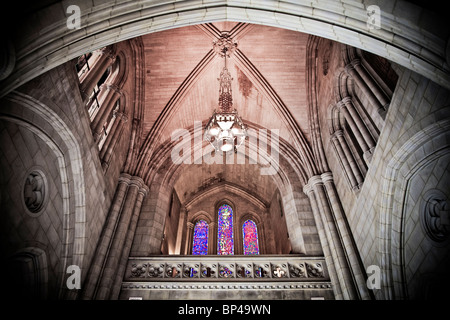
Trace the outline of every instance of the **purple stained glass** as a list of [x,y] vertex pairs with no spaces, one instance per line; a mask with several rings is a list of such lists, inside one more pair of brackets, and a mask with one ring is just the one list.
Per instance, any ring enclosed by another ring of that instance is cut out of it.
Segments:
[[192,254],[195,255],[207,255],[208,247],[208,224],[207,222],[203,220],[199,220],[195,225],[194,230],[193,243],[193,247]]
[[218,212],[218,255],[234,255],[233,225],[233,210],[229,205],[225,204],[220,206]]
[[250,220],[246,220],[244,223],[242,228],[243,232],[243,239],[244,255],[257,255],[259,254],[259,250],[258,237],[257,227],[254,221]]

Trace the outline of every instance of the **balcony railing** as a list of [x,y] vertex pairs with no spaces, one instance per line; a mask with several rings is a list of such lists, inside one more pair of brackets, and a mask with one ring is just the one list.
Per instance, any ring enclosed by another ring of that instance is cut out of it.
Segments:
[[140,257],[130,257],[128,263],[123,282],[152,282],[156,281],[171,282],[188,282],[193,281],[210,282],[229,282],[244,281],[259,282],[270,281],[309,282],[313,281],[328,282],[329,278],[324,257],[309,257],[297,255],[262,255],[260,256],[162,256]]
[[301,299],[334,299],[333,290],[324,258],[298,255],[224,256],[183,256],[172,255],[168,256],[134,257],[129,258],[121,288],[120,299],[176,299],[205,299],[209,300],[222,299]]

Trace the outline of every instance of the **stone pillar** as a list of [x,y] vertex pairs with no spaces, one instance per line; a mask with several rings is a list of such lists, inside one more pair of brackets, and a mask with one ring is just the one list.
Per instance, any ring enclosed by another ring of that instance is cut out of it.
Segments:
[[215,222],[211,222],[209,225],[208,234],[208,255],[213,255],[216,253],[214,249],[215,242],[214,242],[215,224],[216,226]]
[[362,65],[360,59],[354,59],[351,63],[352,65],[376,97],[386,111],[389,106],[389,101],[385,94],[381,89],[377,82],[373,79]]
[[352,236],[351,230],[341,204],[331,172],[327,172],[321,175],[321,176],[334,216],[334,222],[337,228],[341,242],[343,246],[350,269],[352,278],[347,280],[349,282],[353,282],[356,286],[356,290],[359,294],[359,299],[370,299],[369,292],[366,283],[365,274],[361,263],[360,262],[358,250]]
[[109,66],[113,64],[116,58],[115,52],[108,47],[102,50],[102,53],[96,62],[91,68],[87,76],[80,85],[80,90],[83,101],[86,103],[94,88],[98,82]]
[[108,134],[107,139],[104,144],[100,152],[100,157],[102,164],[102,168],[104,172],[106,172],[114,149],[121,135],[124,124],[127,122],[127,116],[122,113],[117,112],[115,115],[115,121],[112,128],[110,133]]
[[118,299],[124,274],[126,267],[131,248],[141,209],[143,200],[148,193],[150,189],[142,182],[143,186],[139,189],[131,220],[127,233],[124,246],[122,252],[122,254],[120,258],[119,265],[110,295],[110,299],[114,300]]
[[367,128],[365,124],[362,120],[354,107],[350,97],[346,97],[338,102],[338,106],[343,113],[345,118],[357,140],[360,146],[363,151],[363,156],[365,163],[369,164],[375,147],[375,143]]
[[194,224],[191,222],[187,222],[188,231],[187,236],[187,242],[186,246],[187,250],[186,254],[191,255],[192,253],[192,244],[193,238]]
[[123,172],[119,178],[119,184],[113,201],[109,211],[109,214],[90,269],[82,296],[83,299],[109,299],[114,284],[117,279],[120,264],[127,264],[122,260],[128,257],[129,252],[136,227],[132,221],[139,219],[135,215],[139,215],[143,200],[146,194],[148,189],[141,178],[137,177],[133,177]]
[[[337,153],[338,157],[349,180],[350,184],[353,190],[358,184],[356,178],[350,165],[349,160],[347,156],[344,152],[343,148],[337,136],[336,132],[332,135],[331,140],[334,146]],[[340,134],[342,134],[342,130],[339,130]]]
[[353,102],[351,98],[347,96],[342,99],[347,108],[347,109],[354,120],[364,139],[364,140],[368,146],[370,151],[372,151],[375,147],[375,142],[366,125],[361,118],[359,114],[356,110],[354,106]]
[[116,225],[117,225],[120,212],[124,201],[131,176],[127,174],[122,174],[119,178],[118,186],[116,190],[115,196],[111,205],[107,219],[100,239],[96,249],[88,276],[86,278],[82,295],[82,299],[94,299],[96,293],[99,279],[102,275],[104,262],[107,256],[112,239],[114,235]]
[[358,189],[361,187],[364,180],[360,170],[358,166],[352,153],[351,152],[345,139],[342,130],[338,130],[333,134],[331,139],[336,149],[338,156],[341,160],[344,167],[346,173],[349,178],[352,189]]
[[121,211],[120,219],[115,232],[106,262],[96,299],[104,300],[105,299],[109,299],[109,294],[118,268],[119,262],[121,256],[130,222],[140,186],[140,181],[136,181],[133,177],[129,184],[125,202]]
[[[352,78],[356,83],[358,86],[368,98],[371,103],[377,110],[377,111],[382,117],[384,120],[386,113],[386,111],[371,89],[358,72],[352,63],[349,63],[349,64],[345,66],[345,70]],[[358,61],[353,64],[358,65]]]
[[112,111],[117,101],[121,97],[122,93],[118,87],[114,85],[106,85],[106,89],[104,89],[105,93],[105,96],[100,103],[100,108],[97,114],[92,122],[91,127],[93,132],[94,140],[97,141],[99,137],[102,133],[104,125]]
[[[339,278],[334,261],[333,257],[330,250],[330,246],[327,238],[319,209],[318,204],[314,190],[311,183],[306,184],[303,190],[308,197],[310,201],[313,213],[314,218],[320,241],[326,262],[330,278],[333,285],[333,290],[335,295],[335,299],[339,300],[343,299],[342,291],[339,283]],[[310,182],[313,182],[312,177]]]
[[182,251],[182,244],[183,230],[185,227],[185,223],[184,223],[187,216],[188,212],[186,208],[181,208],[180,211],[180,216],[177,228],[177,232],[175,250],[175,254],[183,254]]
[[347,107],[343,101],[338,101],[338,106],[341,112],[343,113],[346,120],[349,125],[351,130],[355,136],[362,150],[365,151],[369,149],[367,145],[354,120],[347,108]]
[[[338,198],[330,198],[328,191],[325,187],[322,176],[329,178],[325,175],[320,176],[318,175],[310,178],[307,185],[304,188],[304,192],[310,196],[312,207],[316,206],[322,223],[323,231],[319,233],[322,245],[328,245],[328,255],[327,264],[332,261],[334,267],[333,284],[340,287],[341,295],[337,295],[337,299],[355,300],[360,298],[357,288],[358,287],[353,278],[353,273],[348,260],[348,254],[344,245],[340,228],[340,221],[336,219],[336,215],[333,209],[336,204],[329,203],[339,201]],[[314,197],[310,195],[312,189]]]

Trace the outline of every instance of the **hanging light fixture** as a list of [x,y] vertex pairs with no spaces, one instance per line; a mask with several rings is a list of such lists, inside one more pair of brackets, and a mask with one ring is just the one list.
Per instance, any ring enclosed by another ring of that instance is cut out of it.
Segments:
[[214,111],[212,116],[207,124],[205,128],[204,139],[210,142],[216,151],[228,152],[232,151],[237,152],[237,148],[244,142],[247,135],[247,130],[240,117],[236,109],[232,109],[232,94],[231,83],[233,79],[227,68],[227,56],[229,59],[231,53],[236,48],[237,43],[232,40],[228,33],[223,33],[220,39],[214,42],[214,49],[220,56],[224,58],[225,63],[218,79],[220,84],[219,95],[219,112]]

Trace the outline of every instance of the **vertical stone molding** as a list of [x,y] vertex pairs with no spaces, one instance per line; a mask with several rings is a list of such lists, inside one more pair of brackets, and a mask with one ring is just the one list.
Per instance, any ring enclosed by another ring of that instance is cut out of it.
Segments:
[[368,129],[366,125],[361,118],[359,114],[356,110],[352,101],[351,97],[346,96],[339,102],[339,106],[343,112],[345,117],[357,139],[360,146],[363,151],[363,157],[366,163],[369,164],[373,153],[375,148],[375,142]]
[[124,274],[135,233],[143,201],[150,189],[142,182],[139,188],[136,200],[128,230],[126,235],[123,249],[120,257],[118,269],[116,273],[109,299],[118,299]]
[[175,250],[175,254],[187,254],[183,251],[182,246],[182,239],[186,217],[187,217],[188,211],[185,207],[184,207],[180,209],[180,216],[177,228],[177,232]]
[[211,222],[209,223],[209,227],[208,234],[209,232],[208,241],[208,254],[210,255],[217,254],[217,251],[215,245],[215,236],[216,224],[215,222]]
[[194,225],[192,222],[187,222],[188,232],[187,236],[188,242],[186,245],[187,250],[186,254],[192,254],[192,241],[193,237]]
[[322,181],[323,181],[331,209],[334,217],[334,221],[339,235],[339,240],[342,245],[351,274],[351,278],[347,281],[352,281],[356,287],[355,289],[359,294],[359,299],[371,299],[366,285],[365,274],[359,259],[359,255],[358,250],[353,240],[352,233],[343,209],[337,192],[332,173],[330,172],[326,172],[321,175]]
[[80,86],[80,90],[82,97],[83,101],[86,103],[95,86],[109,66],[113,64],[116,58],[116,52],[110,47],[108,47],[103,49],[101,54],[94,65],[91,68],[87,76],[83,80]]
[[94,140],[98,141],[99,138],[103,131],[103,127],[108,118],[113,110],[113,108],[118,99],[123,95],[122,91],[115,85],[107,84],[102,92],[104,92],[104,97],[100,103],[100,108],[97,114],[92,122],[91,127],[93,132]]
[[360,59],[354,59],[351,63],[352,65],[376,97],[385,111],[389,106],[389,101],[385,94],[381,89],[379,85],[369,74],[366,69],[362,66],[361,61]]
[[342,290],[340,285],[339,276],[334,262],[334,258],[331,252],[330,245],[327,238],[322,220],[313,186],[314,183],[319,183],[317,178],[312,177],[307,185],[304,186],[303,191],[308,197],[310,201],[312,210],[320,241],[326,262],[327,264],[330,277],[332,283],[337,284],[333,286],[334,295],[336,300],[343,300],[343,295]]
[[338,104],[337,104],[340,110],[343,114],[346,120],[350,127],[351,132],[353,133],[360,146],[364,153],[365,152],[369,150],[369,148],[355,121],[352,116],[348,109],[347,105],[342,101],[339,101]]
[[109,166],[112,154],[115,147],[119,140],[123,130],[124,124],[127,122],[128,118],[125,114],[119,112],[115,112],[114,115],[115,120],[112,128],[107,137],[107,139],[100,152],[100,157],[103,171],[106,172]]
[[336,191],[331,173],[328,172],[321,175],[317,175],[310,178],[308,182],[304,187],[303,191],[310,199],[319,233],[319,235],[327,263],[330,267],[330,276],[340,289],[335,291],[336,299],[368,299],[369,295],[366,289],[362,289],[365,285],[364,277],[360,269],[357,257],[358,253],[351,240],[351,234]]
[[345,139],[344,134],[342,130],[337,130],[339,131],[334,132],[331,138],[332,142],[335,147],[339,159],[343,167],[345,173],[353,190],[359,190],[362,185],[364,180],[363,176],[349,147]]
[[382,103],[380,102],[366,82],[355,68],[355,65],[359,66],[360,64],[359,59],[355,59],[357,62],[347,64],[345,67],[345,70],[350,77],[355,81],[357,85],[363,92],[367,97],[371,103],[377,110],[377,112],[381,115],[384,120],[386,112]]
[[148,192],[148,188],[140,177],[132,176],[123,172],[119,178],[117,190],[109,211],[108,217],[92,263],[82,296],[83,299],[111,299],[112,291],[120,266],[124,264],[123,259],[128,256],[141,207],[144,198]]

